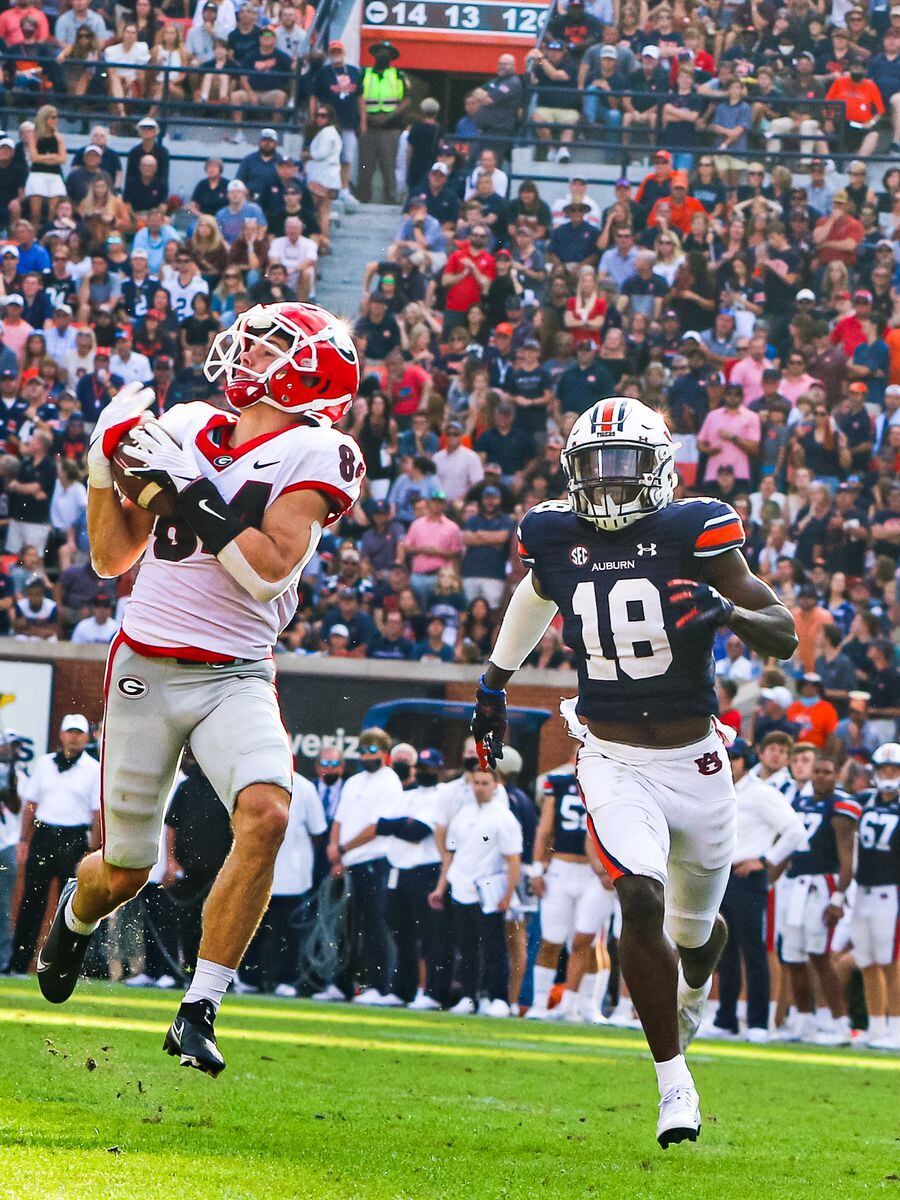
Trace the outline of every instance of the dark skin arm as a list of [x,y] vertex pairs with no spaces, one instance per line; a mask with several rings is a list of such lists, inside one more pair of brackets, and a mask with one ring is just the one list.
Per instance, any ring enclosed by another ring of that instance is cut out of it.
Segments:
[[751,649],[761,655],[785,660],[790,658],[796,649],[798,642],[791,613],[777,598],[768,586],[752,574],[742,553],[738,550],[732,550],[704,561],[699,578],[716,588],[722,595],[733,602],[736,607],[727,627]]
[[[839,876],[837,884],[837,890],[845,893],[853,877],[853,867],[857,830],[856,822],[849,817],[835,814],[831,821],[837,844],[839,864]],[[826,925],[833,930],[843,915],[844,909],[843,905],[830,904],[826,910],[823,918]]]

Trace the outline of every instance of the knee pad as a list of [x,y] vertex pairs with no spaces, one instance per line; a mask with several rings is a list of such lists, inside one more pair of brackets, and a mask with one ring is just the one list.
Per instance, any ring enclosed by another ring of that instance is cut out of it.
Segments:
[[711,918],[694,916],[678,913],[666,912],[665,929],[677,946],[687,949],[700,949],[710,940],[715,922],[715,913]]

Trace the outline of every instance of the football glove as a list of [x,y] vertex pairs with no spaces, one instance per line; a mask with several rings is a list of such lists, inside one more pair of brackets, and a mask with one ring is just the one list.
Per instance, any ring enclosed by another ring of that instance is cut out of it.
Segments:
[[480,766],[482,770],[489,768],[494,769],[498,759],[503,757],[503,744],[508,727],[506,692],[486,689],[482,675],[476,694],[476,705],[471,719],[470,732],[475,741]]
[[96,488],[111,488],[113,484],[109,461],[122,437],[139,423],[142,415],[155,401],[155,392],[138,381],[134,381],[123,386],[100,414],[91,433],[88,455],[88,473],[90,485]]
[[130,453],[132,457],[140,460],[143,465],[130,467],[127,473],[134,476],[165,474],[179,493],[200,476],[201,472],[193,455],[181,447],[155,419],[151,419],[136,430],[133,436],[134,446]]
[[717,628],[727,625],[735,609],[734,603],[721,595],[712,585],[691,580],[676,579],[668,582],[668,598],[670,603],[679,614],[675,623],[677,629],[683,629],[689,626]]

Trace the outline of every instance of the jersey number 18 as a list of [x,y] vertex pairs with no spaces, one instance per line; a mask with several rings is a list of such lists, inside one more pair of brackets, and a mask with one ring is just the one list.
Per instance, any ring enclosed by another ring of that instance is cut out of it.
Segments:
[[619,671],[631,679],[646,679],[664,674],[672,664],[673,656],[665,628],[660,593],[650,579],[617,580],[608,593],[608,622],[616,654],[608,658],[604,652],[600,636],[599,598],[593,581],[582,581],[575,589],[572,603],[575,614],[580,617],[589,678],[615,682]]

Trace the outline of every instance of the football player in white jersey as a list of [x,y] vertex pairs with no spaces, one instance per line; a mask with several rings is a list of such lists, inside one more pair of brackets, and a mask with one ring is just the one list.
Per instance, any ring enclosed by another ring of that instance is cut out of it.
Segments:
[[563,638],[575,655],[579,679],[578,698],[561,705],[571,734],[579,743],[575,772],[588,814],[588,828],[599,857],[617,891],[622,911],[620,965],[653,1055],[661,1098],[656,1133],[661,1146],[697,1138],[701,1123],[698,1092],[683,1053],[698,1028],[727,929],[718,911],[729,877],[736,831],[736,800],[723,735],[712,718],[716,710],[712,649],[716,629],[728,628],[759,653],[788,659],[798,644],[790,613],[750,570],[740,550],[745,532],[732,507],[709,497],[675,501],[675,445],[661,415],[632,398],[611,397],[586,410],[573,425],[562,457],[569,502],[548,501],[526,512],[519,527],[520,553],[528,571],[511,598],[477,694],[471,731],[485,762],[492,766],[507,729],[505,685],[535,647],[558,612],[563,617]]
[[[141,890],[155,862],[164,803],[186,742],[232,816],[235,844],[207,899],[197,969],[163,1047],[186,1064],[216,1076],[224,1067],[212,1022],[269,900],[276,855],[286,829],[292,782],[291,746],[279,714],[272,645],[295,610],[298,580],[326,528],[356,502],[365,468],[357,443],[331,426],[347,412],[359,383],[358,356],[345,325],[318,306],[297,303],[253,307],[214,340],[205,368],[209,380],[224,379],[224,393],[236,414],[199,402],[176,406],[157,420],[145,418],[154,393],[137,385],[123,388],[102,413],[91,436],[88,523],[93,565],[102,577],[116,577],[144,556],[121,631],[111,645],[105,677],[105,722],[101,748],[103,847],[81,861],[76,878],[64,887],[53,924],[38,958],[39,983],[47,1000],[60,1004],[72,994],[90,937],[100,921]],[[129,472],[168,487],[175,497],[175,518],[158,518],[121,498],[112,485],[110,455],[129,430],[139,464]]]

